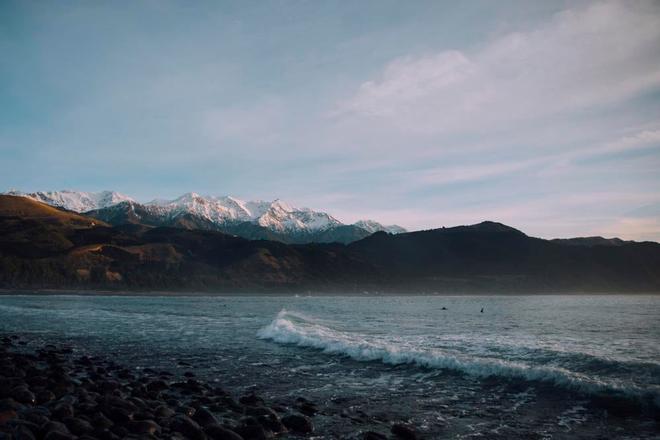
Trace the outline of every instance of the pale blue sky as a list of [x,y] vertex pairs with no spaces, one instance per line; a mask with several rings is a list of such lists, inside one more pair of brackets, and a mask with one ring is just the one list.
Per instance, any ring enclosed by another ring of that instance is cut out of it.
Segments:
[[282,198],[293,204],[326,210],[346,222],[368,217],[414,229],[498,220],[537,236],[614,235],[635,239],[660,239],[660,5],[656,2],[551,2],[505,1],[443,2],[359,1],[187,2],[183,1],[67,2],[0,2],[0,189],[42,190],[73,189],[92,191],[112,188],[141,200],[174,197],[186,192],[266,199]]

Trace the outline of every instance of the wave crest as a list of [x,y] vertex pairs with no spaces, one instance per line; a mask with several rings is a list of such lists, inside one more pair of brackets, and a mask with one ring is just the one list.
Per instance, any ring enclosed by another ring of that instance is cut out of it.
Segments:
[[413,348],[405,344],[399,344],[374,337],[332,329],[302,314],[282,309],[270,324],[258,331],[257,338],[270,340],[276,343],[316,349],[328,354],[344,356],[359,361],[378,361],[385,364],[396,365],[406,364],[433,369],[444,369],[456,371],[483,378],[496,376],[506,378],[543,382],[593,395],[617,394],[622,397],[639,399],[652,402],[656,406],[660,406],[660,393],[641,388],[633,384],[601,378],[555,366],[532,365],[525,363],[492,358],[477,357],[435,349],[427,350]]

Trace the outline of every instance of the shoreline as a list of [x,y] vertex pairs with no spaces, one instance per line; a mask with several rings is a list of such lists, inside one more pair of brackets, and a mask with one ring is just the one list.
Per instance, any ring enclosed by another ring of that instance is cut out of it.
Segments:
[[0,289],[0,296],[79,296],[156,297],[294,297],[306,298],[311,297],[380,297],[384,296],[391,297],[467,297],[520,296],[660,296],[660,291],[638,292],[565,292],[561,291],[555,292],[531,292],[527,293],[515,292],[455,292],[449,293],[437,292],[431,293],[409,292],[281,292],[242,292],[172,291],[112,290],[77,289]]
[[[269,404],[252,392],[238,397],[220,386],[196,379],[193,370],[179,374],[147,368],[139,370],[128,368],[104,357],[77,354],[74,348],[46,343],[33,347],[33,342],[16,335],[0,335],[0,438],[10,435],[18,439],[72,440],[116,440],[122,438],[140,439],[245,440],[263,440],[275,437],[306,438],[324,434],[315,432],[314,417],[320,413],[315,403],[299,396],[291,406]],[[390,431],[396,439],[417,439],[414,427],[392,422]],[[355,432],[355,439],[377,440],[386,438],[386,434],[368,431]],[[192,370],[193,366],[179,363]]]
[[[249,375],[238,384],[219,373],[210,376],[201,374],[195,362],[185,358],[172,358],[171,365],[158,367],[119,362],[105,351],[100,355],[92,355],[87,346],[65,341],[55,342],[47,335],[0,332],[0,439],[71,440],[166,439],[219,440],[249,440],[323,438],[341,438],[345,440],[395,440],[429,438],[426,423],[409,417],[409,406],[404,411],[375,409],[345,413],[327,405],[327,401],[307,392],[262,398],[263,389],[256,395]],[[578,396],[586,401],[590,412],[606,414],[602,420],[608,420],[609,413],[614,426],[624,426],[645,432],[639,421],[660,420],[658,410],[644,402],[607,393],[600,395],[584,395],[578,391],[559,388],[549,396],[536,395],[542,406],[554,407],[559,396]],[[330,435],[325,429],[352,421],[359,422],[341,436]],[[440,428],[444,432],[459,432],[464,426],[444,423]],[[450,409],[440,404],[439,409],[448,415],[460,417],[461,408]],[[514,394],[520,392],[520,385],[504,380]],[[498,405],[513,405],[508,399],[498,400]],[[332,399],[341,402],[346,397],[340,393]],[[476,406],[469,406],[468,413],[475,411]],[[489,384],[482,389],[487,396]],[[522,381],[529,385],[542,382]],[[388,407],[397,403],[386,401]]]

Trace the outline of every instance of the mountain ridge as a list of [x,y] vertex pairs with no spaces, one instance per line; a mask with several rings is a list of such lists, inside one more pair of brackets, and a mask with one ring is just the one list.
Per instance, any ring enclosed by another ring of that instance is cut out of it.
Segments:
[[[69,191],[25,193],[13,190],[5,194],[25,197],[80,213],[85,213],[116,226],[124,222],[133,223],[137,222],[154,226],[173,226],[194,229],[216,230],[250,239],[270,239],[290,243],[301,243],[337,241],[345,243],[363,238],[378,230],[383,230],[394,233],[403,233],[405,229],[397,225],[385,226],[372,220],[364,220],[348,226],[327,213],[306,208],[297,208],[278,199],[269,202],[261,200],[246,201],[230,196],[202,196],[194,192],[186,193],[172,200],[157,199],[146,203],[140,203],[125,195],[110,191],[91,193]],[[256,226],[251,228],[248,223]]]
[[529,237],[521,231],[500,223],[486,221],[479,224],[396,234],[379,232],[346,245],[339,243],[288,244],[270,240],[250,240],[216,231],[163,226],[147,226],[137,223],[112,226],[86,216],[59,210],[24,197],[0,196],[0,289],[94,289],[127,291],[272,292],[295,292],[356,293],[362,292],[405,293],[491,293],[660,292],[660,244],[652,242],[622,242],[615,245],[586,243],[580,244]]

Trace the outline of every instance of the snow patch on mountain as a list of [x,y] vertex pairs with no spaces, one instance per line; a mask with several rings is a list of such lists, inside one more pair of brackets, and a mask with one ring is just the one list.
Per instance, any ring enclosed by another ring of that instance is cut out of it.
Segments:
[[394,234],[404,233],[408,231],[401,226],[395,225],[383,225],[375,221],[371,220],[360,220],[352,224],[365,230],[370,233],[382,231]]
[[133,199],[125,195],[112,191],[90,192],[71,191],[69,190],[25,193],[17,190],[13,190],[3,193],[5,194],[26,197],[53,206],[62,208],[80,213],[96,209],[100,209],[115,205],[121,202],[127,201],[134,202]]
[[219,224],[223,224],[231,222],[251,222],[278,232],[291,231],[318,231],[342,224],[327,213],[314,211],[307,208],[296,208],[278,199],[271,202],[261,201],[245,201],[229,196],[216,197],[204,196],[194,193],[187,193],[180,197],[169,201],[157,200],[147,203],[146,206],[173,217],[188,213],[193,214]]

